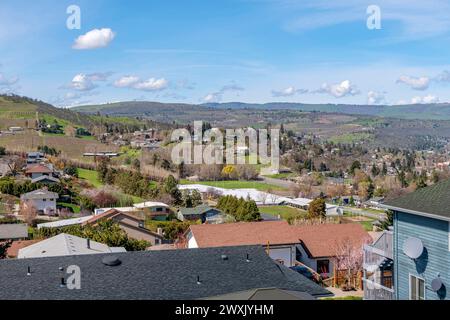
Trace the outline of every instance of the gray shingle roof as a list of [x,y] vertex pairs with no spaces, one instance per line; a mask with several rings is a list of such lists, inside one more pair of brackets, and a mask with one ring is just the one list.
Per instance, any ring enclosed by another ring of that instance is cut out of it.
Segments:
[[450,180],[445,180],[434,185],[420,189],[397,199],[387,201],[383,204],[388,207],[399,208],[439,216],[447,219],[450,218]]
[[35,200],[52,198],[53,199],[58,199],[59,195],[57,193],[49,191],[45,189],[40,189],[27,193],[21,195],[21,199],[26,200]]
[[219,209],[213,208],[207,205],[200,205],[194,208],[184,208],[180,209],[180,213],[183,215],[201,215],[211,210],[215,210],[220,211]]
[[[112,255],[106,254],[28,259],[4,260],[0,262],[0,274],[1,282],[0,299],[88,299],[92,300],[101,299],[145,299],[160,300],[199,299],[258,288],[277,288],[305,292],[314,296],[331,294],[329,292],[303,276],[273,261],[260,246],[231,247],[118,253],[112,254],[120,259],[122,263],[118,266],[112,267],[102,264],[103,257]],[[70,265],[78,265],[81,269],[81,290],[71,290],[60,286],[62,276],[69,276],[64,272],[59,270],[60,266],[66,268]],[[31,276],[27,276],[27,266],[31,267]],[[222,255],[227,255],[227,260],[222,260]],[[250,262],[245,261],[248,253]],[[198,275],[201,283],[196,283]]]
[[26,224],[0,224],[0,240],[17,239],[21,239],[28,238],[28,228]]

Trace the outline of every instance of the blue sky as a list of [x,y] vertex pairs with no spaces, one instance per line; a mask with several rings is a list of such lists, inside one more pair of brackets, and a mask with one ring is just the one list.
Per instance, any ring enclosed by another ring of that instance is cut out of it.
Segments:
[[[2,0],[0,4],[0,91],[30,96],[64,107],[83,104],[133,100],[194,103],[238,101],[259,103],[277,101],[316,103],[390,104],[440,102],[450,101],[450,28],[450,2],[443,0],[378,1],[350,0],[335,1],[311,0],[104,0],[79,1],[43,0],[31,2],[27,0]],[[67,8],[75,4],[81,9],[81,30],[69,30],[66,26]],[[366,25],[368,5],[378,5],[381,11],[381,30],[369,30]]]

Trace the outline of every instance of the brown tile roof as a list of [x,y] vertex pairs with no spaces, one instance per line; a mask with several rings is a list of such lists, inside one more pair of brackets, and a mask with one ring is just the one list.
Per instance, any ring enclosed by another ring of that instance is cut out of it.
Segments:
[[360,224],[353,223],[347,224],[328,224],[304,226],[291,226],[285,221],[266,221],[262,222],[258,222],[219,224],[214,224],[192,225],[190,228],[199,247],[214,247],[248,245],[261,245],[302,244],[311,257],[329,257],[335,255],[337,244],[348,238],[354,245],[361,245],[365,240],[370,239],[369,235]]
[[199,247],[220,247],[225,246],[248,245],[286,244],[299,243],[299,239],[291,232],[291,228],[286,221],[263,221],[261,222],[245,222],[222,224],[214,224],[192,225],[190,228],[196,240]]
[[12,258],[16,258],[20,249],[24,248],[41,241],[42,240],[26,240],[22,241],[16,241],[12,242],[11,246],[7,249],[7,257]]
[[36,164],[38,165],[35,165],[28,167],[26,172],[27,174],[34,173],[51,173],[54,171],[52,170],[46,166],[40,164]]
[[372,242],[372,239],[368,233],[360,223],[349,223],[347,224],[326,224],[306,226],[293,226],[294,231],[301,240],[303,246],[309,255],[314,258],[325,257],[332,257],[336,255],[336,251],[338,244],[348,239],[350,243],[357,247],[362,247],[363,243]]

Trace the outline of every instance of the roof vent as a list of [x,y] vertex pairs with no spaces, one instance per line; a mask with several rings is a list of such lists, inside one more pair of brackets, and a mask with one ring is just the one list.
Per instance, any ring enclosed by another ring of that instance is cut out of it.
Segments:
[[65,287],[66,285],[65,278],[63,277],[61,278],[60,287]]
[[102,263],[107,266],[117,266],[121,264],[121,261],[115,256],[107,256],[102,259]]
[[248,252],[246,256],[246,261],[247,263],[251,262]]
[[221,259],[224,260],[228,260],[228,256],[224,254],[222,256],[221,254]]
[[202,284],[200,280],[200,276],[197,276],[197,285],[201,285]]
[[31,276],[31,268],[29,265],[27,268],[27,276]]

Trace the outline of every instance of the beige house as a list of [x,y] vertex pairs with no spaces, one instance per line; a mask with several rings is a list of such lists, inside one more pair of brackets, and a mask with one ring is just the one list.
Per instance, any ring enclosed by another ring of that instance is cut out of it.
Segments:
[[95,225],[100,221],[104,219],[108,220],[112,220],[118,223],[121,228],[126,232],[129,237],[138,240],[144,240],[148,242],[152,245],[158,245],[163,243],[164,237],[162,232],[156,233],[150,230],[145,228],[144,224],[144,220],[138,218],[130,213],[123,212],[116,209],[111,209],[99,215],[97,215],[82,224],[83,225],[91,224]]

